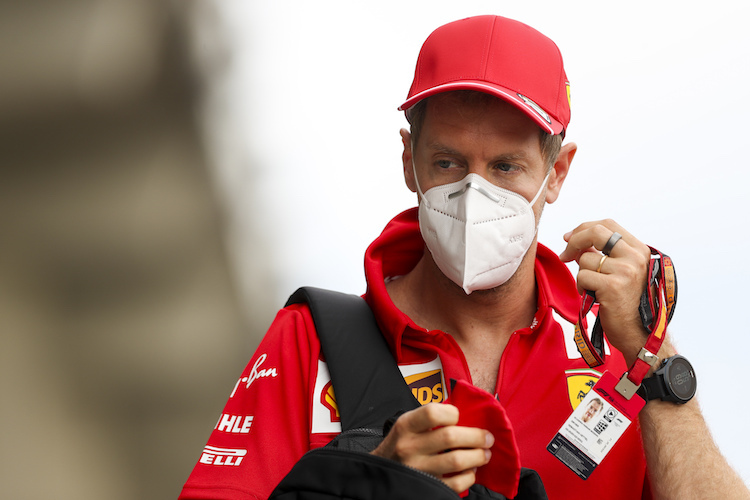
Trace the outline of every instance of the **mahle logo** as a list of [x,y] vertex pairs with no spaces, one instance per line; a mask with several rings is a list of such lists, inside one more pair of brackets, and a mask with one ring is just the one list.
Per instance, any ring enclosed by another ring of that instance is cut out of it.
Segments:
[[246,434],[250,432],[254,417],[252,416],[243,416],[227,414],[222,414],[215,427],[215,429],[221,432],[240,434]]

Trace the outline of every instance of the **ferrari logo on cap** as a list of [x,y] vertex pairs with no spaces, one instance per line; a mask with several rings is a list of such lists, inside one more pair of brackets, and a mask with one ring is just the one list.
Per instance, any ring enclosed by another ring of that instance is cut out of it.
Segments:
[[565,371],[569,398],[572,408],[575,409],[586,396],[602,375],[598,371],[590,369],[573,369]]

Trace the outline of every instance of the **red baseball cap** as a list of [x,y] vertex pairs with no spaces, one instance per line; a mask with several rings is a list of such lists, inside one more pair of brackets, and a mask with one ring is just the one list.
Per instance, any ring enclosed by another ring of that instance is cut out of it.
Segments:
[[406,100],[398,109],[406,111],[419,101],[435,94],[455,90],[474,90],[487,93],[505,100],[522,110],[543,129],[552,134],[560,134],[566,129],[570,120],[569,86],[560,51],[554,42],[536,30],[520,22],[498,16],[487,15],[467,18],[444,25],[435,30],[423,44],[417,62],[414,79]]

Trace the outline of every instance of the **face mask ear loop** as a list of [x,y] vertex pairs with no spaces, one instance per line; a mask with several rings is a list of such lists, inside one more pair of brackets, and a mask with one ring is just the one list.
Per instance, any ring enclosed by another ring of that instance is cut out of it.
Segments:
[[412,168],[416,186],[418,194],[421,200],[426,206],[428,209],[431,208],[429,203],[425,197],[419,185],[416,171],[414,155],[414,144],[412,139],[411,144],[412,159],[411,157],[412,164]]
[[[552,169],[550,169],[542,183],[538,191],[533,199],[529,204],[533,214],[533,206],[536,202],[546,186],[551,173]],[[535,226],[535,236],[538,234],[539,220]]]
[[540,196],[546,185],[551,173],[551,169],[547,174],[540,187],[538,191],[533,199],[530,203],[532,207],[536,202]]

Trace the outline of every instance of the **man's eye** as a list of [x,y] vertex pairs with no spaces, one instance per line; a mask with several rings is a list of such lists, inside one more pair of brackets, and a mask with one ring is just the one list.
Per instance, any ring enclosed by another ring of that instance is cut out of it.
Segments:
[[519,168],[515,165],[508,163],[500,163],[495,166],[495,168],[504,172],[512,172],[518,169]]
[[446,169],[450,168],[455,165],[455,163],[449,160],[437,160],[436,165],[442,169]]

